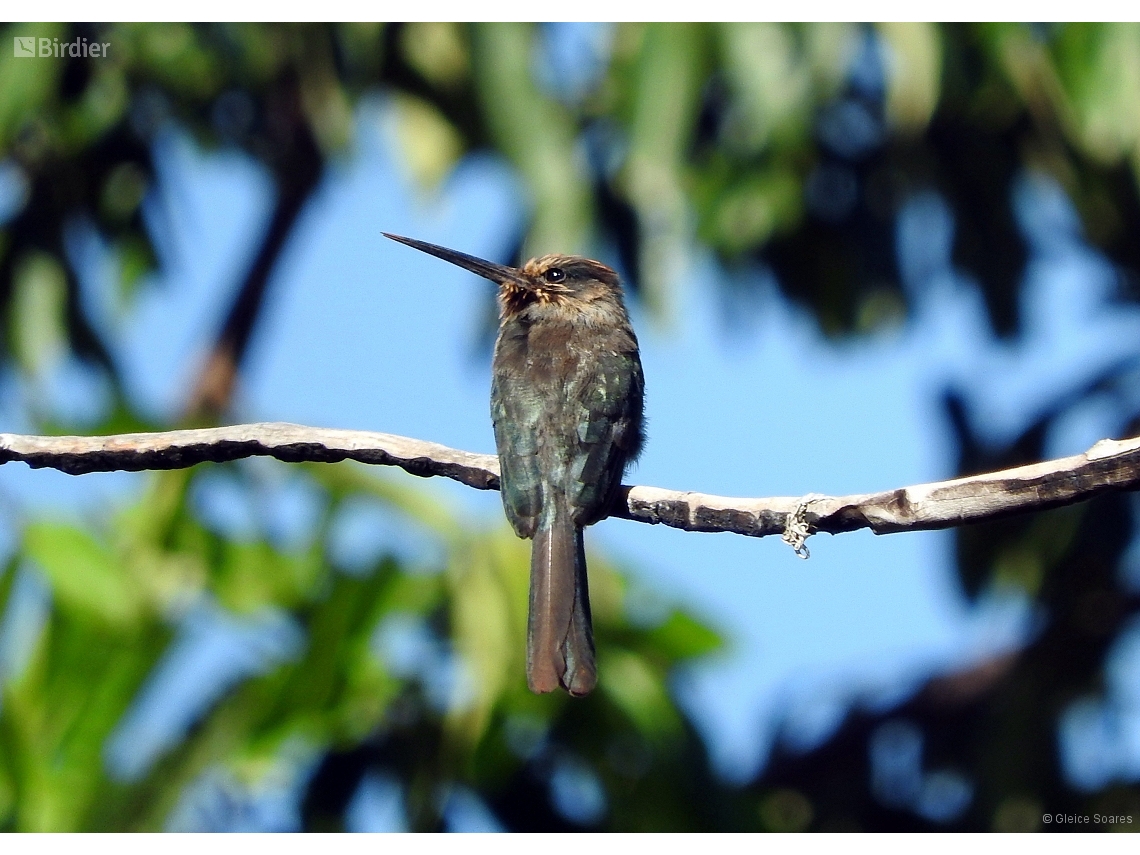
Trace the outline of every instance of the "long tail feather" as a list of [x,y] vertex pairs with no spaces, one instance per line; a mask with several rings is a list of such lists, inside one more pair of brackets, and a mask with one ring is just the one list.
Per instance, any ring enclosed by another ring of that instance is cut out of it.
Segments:
[[532,553],[527,652],[527,674],[529,688],[538,693],[552,691],[560,685],[573,695],[585,695],[595,687],[597,679],[582,530],[568,520],[564,521],[556,517],[535,534]]

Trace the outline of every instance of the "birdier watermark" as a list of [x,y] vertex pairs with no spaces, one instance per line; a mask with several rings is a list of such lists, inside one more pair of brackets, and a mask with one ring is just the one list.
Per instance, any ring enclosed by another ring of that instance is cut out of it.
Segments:
[[27,36],[14,36],[14,57],[21,58],[63,58],[67,57],[88,58],[104,58],[108,56],[110,43],[89,40],[83,37],[78,37],[72,41],[61,42],[58,38]]

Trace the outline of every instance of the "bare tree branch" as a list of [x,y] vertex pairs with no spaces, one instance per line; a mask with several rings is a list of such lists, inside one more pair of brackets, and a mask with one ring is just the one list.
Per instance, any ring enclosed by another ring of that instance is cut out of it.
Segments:
[[[807,524],[806,533],[836,533],[866,528],[878,533],[947,528],[1011,514],[1077,503],[1107,491],[1140,487],[1140,437],[1122,440],[1102,440],[1084,454],[973,476],[874,493],[839,497],[820,496],[757,498],[735,498],[641,486],[625,486],[612,516],[692,531],[731,532],[758,537],[786,532],[790,516]],[[308,427],[283,423],[258,423],[205,429],[95,437],[47,437],[0,434],[0,464],[19,460],[34,468],[52,468],[71,474],[106,471],[186,468],[202,462],[225,462],[253,456],[270,456],[286,462],[336,462],[347,459],[375,465],[394,465],[420,477],[443,476],[478,489],[499,489],[499,466],[495,455],[470,453],[425,441],[381,433]]]
[[478,489],[498,489],[499,474],[497,457],[456,450],[438,444],[382,433],[309,427],[285,423],[259,423],[199,429],[89,437],[71,436],[46,437],[0,434],[0,464],[19,460],[34,468],[54,468],[72,475],[95,472],[182,469],[204,462],[225,462],[256,456],[270,456],[286,462],[337,462],[348,459],[370,464],[398,466],[421,477],[444,476]]

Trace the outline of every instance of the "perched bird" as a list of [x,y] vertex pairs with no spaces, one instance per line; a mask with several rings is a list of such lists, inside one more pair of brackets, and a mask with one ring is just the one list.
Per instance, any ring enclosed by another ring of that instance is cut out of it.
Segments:
[[643,444],[643,375],[637,340],[626,313],[618,274],[599,262],[576,256],[546,255],[513,269],[423,241],[387,234],[392,239],[469,270],[498,284],[500,322],[492,366],[491,410],[501,473],[501,494],[507,518],[520,538],[533,538],[527,642],[527,678],[530,689],[541,694],[561,686],[573,695],[583,695],[595,688],[597,677],[582,529],[606,516],[616,499],[627,464],[636,458]]

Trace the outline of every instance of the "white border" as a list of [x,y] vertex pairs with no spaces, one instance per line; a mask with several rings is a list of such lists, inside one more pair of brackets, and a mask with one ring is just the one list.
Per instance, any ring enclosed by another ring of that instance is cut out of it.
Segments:
[[367,3],[352,0],[324,0],[320,2],[255,3],[250,0],[176,0],[159,4],[137,0],[111,0],[97,3],[74,0],[44,0],[34,4],[12,5],[8,13],[33,14],[42,21],[240,21],[269,19],[287,21],[338,20],[464,20],[474,13],[484,20],[673,20],[682,15],[699,15],[701,20],[766,20],[794,14],[793,20],[836,20],[887,21],[913,20],[917,12],[928,20],[974,20],[1039,21],[1062,20],[1080,10],[1085,20],[1113,20],[1137,11],[1133,5],[1096,0],[1078,5],[1055,2],[1010,2],[984,3],[973,1],[950,3],[943,0],[918,6],[894,0],[855,4],[824,0],[802,0],[796,4],[708,0],[698,4],[598,1],[525,3],[515,0],[483,0],[475,5],[469,2]]

